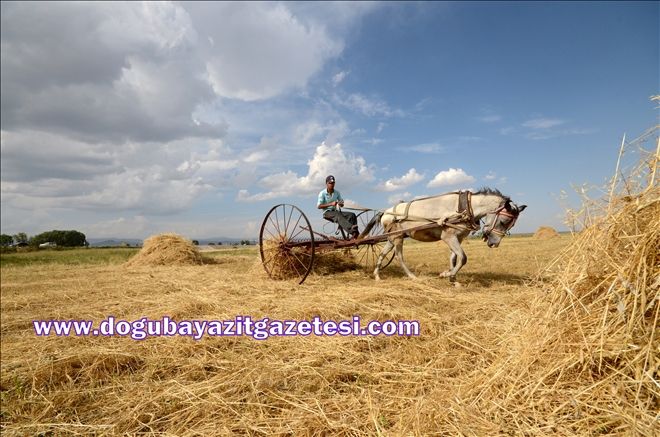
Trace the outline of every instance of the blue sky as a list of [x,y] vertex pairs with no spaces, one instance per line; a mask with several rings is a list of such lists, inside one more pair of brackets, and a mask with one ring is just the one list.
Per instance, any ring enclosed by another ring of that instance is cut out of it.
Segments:
[[[582,183],[602,184],[612,176],[622,135],[633,138],[658,123],[658,108],[649,98],[659,92],[659,2],[267,3],[50,4],[2,2],[2,232],[34,234],[52,229],[78,229],[91,238],[115,237],[140,238],[170,230],[191,237],[255,237],[262,218],[272,205],[288,202],[302,207],[321,226],[314,202],[328,172],[334,174],[343,196],[364,207],[383,208],[398,200],[466,188],[496,187],[528,207],[513,231],[532,232],[542,224],[565,230],[560,193]],[[632,154],[623,160],[627,166],[636,160]]]

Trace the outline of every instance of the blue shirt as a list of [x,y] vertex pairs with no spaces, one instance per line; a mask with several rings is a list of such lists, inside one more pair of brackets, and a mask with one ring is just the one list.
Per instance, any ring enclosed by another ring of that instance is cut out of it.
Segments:
[[[325,188],[324,190],[320,191],[318,196],[317,207],[322,204],[330,203],[335,201],[342,202],[344,201],[339,191],[335,189],[332,194],[329,194]],[[334,206],[322,209],[325,211],[332,211],[337,209]]]

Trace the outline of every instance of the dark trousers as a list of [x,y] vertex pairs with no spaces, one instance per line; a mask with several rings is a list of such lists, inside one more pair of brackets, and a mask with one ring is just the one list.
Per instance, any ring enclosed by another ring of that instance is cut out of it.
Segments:
[[357,219],[355,214],[351,212],[338,211],[334,210],[335,211],[325,211],[323,215],[324,218],[339,224],[340,227],[349,234],[357,234]]

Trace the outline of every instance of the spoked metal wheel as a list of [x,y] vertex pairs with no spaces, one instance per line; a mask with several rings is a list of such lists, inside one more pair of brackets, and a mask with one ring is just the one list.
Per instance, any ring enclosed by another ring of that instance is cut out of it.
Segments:
[[296,279],[301,285],[312,270],[314,259],[314,237],[310,223],[304,213],[294,205],[280,204],[273,207],[266,215],[262,224],[259,237],[260,253],[263,266],[269,276],[274,279]]
[[[354,251],[354,256],[356,261],[367,270],[373,270],[380,255],[386,243],[386,241],[367,244],[360,244]],[[379,236],[384,234],[384,229],[379,220],[373,223],[371,223],[374,218],[379,212],[372,210],[366,210],[357,215],[358,226],[362,233],[370,226],[368,234],[364,235],[364,238]],[[382,260],[381,269],[383,269],[391,263],[395,255],[394,249]]]

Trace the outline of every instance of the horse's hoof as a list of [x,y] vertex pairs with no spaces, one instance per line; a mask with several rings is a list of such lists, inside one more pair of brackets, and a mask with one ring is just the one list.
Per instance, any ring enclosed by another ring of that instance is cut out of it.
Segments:
[[456,288],[461,288],[464,286],[460,283],[455,281],[451,284]]
[[449,276],[450,274],[450,272],[446,271],[439,274],[440,279],[441,278],[444,278]]

